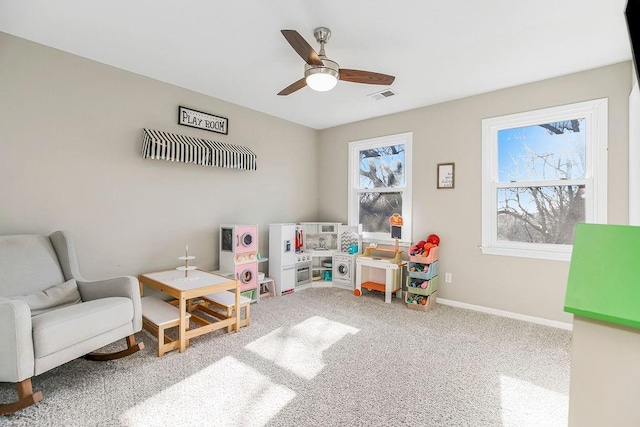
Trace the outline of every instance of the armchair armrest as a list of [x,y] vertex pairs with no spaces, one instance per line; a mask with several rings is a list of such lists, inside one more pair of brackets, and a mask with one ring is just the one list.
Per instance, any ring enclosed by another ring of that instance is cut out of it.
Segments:
[[124,276],[105,280],[91,281],[77,281],[78,289],[83,301],[88,301],[110,297],[125,297],[131,299],[134,307],[134,320],[133,318],[134,331],[137,332],[142,329],[142,313],[140,291],[138,281],[135,277],[129,276]]
[[0,297],[0,336],[2,340],[0,347],[0,382],[20,382],[33,376],[35,371],[34,352],[32,334],[31,312],[27,302]]
[[83,301],[87,301],[109,297],[126,297],[131,299],[140,298],[140,293],[137,279],[131,276],[124,276],[105,280],[87,281],[77,281],[78,288]]

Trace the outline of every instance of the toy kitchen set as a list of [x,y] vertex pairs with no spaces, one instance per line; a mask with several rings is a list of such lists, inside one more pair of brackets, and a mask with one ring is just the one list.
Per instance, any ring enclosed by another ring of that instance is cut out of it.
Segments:
[[302,222],[298,224],[271,224],[269,235],[269,274],[275,281],[276,295],[281,295],[311,287],[328,287],[333,286],[353,290],[355,281],[355,256],[360,253],[361,245],[361,227],[344,226],[338,223],[324,222]]

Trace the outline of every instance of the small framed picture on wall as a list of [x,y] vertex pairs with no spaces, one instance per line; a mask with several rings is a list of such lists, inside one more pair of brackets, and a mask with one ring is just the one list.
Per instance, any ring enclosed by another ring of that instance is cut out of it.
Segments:
[[437,166],[437,189],[455,189],[455,163],[438,163]]

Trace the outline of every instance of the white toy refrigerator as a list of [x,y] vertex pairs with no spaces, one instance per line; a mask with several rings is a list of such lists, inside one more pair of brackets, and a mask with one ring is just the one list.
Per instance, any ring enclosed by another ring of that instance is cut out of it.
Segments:
[[243,295],[251,298],[252,302],[257,302],[259,298],[258,281],[258,262],[257,258],[258,246],[258,225],[251,225],[224,224],[220,226],[219,261],[219,268],[221,272],[231,275],[240,282],[240,290]]
[[296,224],[292,223],[283,223],[279,224],[270,224],[269,229],[269,276],[274,280],[275,286],[275,295],[280,296],[284,293],[292,292],[294,288],[296,280],[295,259],[295,244]]

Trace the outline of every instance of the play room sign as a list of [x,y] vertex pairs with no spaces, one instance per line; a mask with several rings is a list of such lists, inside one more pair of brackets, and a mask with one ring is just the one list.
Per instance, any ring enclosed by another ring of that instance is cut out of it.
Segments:
[[199,111],[186,108],[186,107],[179,106],[179,113],[178,124],[197,128],[223,134],[228,135],[228,119],[223,117],[217,116]]

